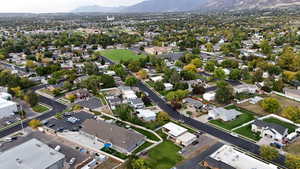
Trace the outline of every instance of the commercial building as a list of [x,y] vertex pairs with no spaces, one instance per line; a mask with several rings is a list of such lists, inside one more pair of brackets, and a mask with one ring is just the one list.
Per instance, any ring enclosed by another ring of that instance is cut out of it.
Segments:
[[201,165],[209,168],[218,169],[278,169],[278,167],[270,163],[266,163],[256,158],[254,158],[237,149],[233,147],[228,145],[224,145],[212,154],[205,159],[205,160],[201,162]]
[[12,116],[13,115],[17,112],[19,111],[17,103],[7,100],[3,99],[0,98],[0,119],[6,117]]
[[0,154],[0,163],[1,169],[61,169],[64,167],[65,155],[61,153],[56,151],[47,145],[36,139],[32,139],[22,144],[8,150]]

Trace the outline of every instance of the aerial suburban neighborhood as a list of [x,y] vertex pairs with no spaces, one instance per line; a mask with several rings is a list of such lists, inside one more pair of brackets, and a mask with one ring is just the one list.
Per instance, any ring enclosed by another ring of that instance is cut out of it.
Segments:
[[[14,9],[9,2],[2,4],[12,11],[0,9],[0,169],[300,169],[300,4],[298,0],[240,1],[217,0],[213,3],[208,0],[198,1],[172,0],[160,1],[156,0],[132,1],[133,6],[120,1],[111,2],[103,0],[108,3],[118,3],[116,7],[89,6],[86,0],[77,0],[86,5],[64,12],[49,6],[46,11],[24,10]],[[76,5],[68,0],[69,8]],[[39,2],[40,5],[47,6],[47,2]]]

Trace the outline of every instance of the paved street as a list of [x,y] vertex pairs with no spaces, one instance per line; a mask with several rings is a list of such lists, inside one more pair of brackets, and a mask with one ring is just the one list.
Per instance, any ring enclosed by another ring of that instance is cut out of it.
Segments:
[[[41,121],[49,118],[55,115],[56,113],[61,112],[67,108],[66,106],[62,104],[48,98],[41,96],[40,97],[40,102],[50,106],[53,108],[52,110],[46,113],[39,115],[41,116],[36,117],[36,119],[41,120]],[[9,135],[22,129],[21,124],[20,124],[11,128],[4,130],[0,132],[0,138]],[[30,120],[25,120],[24,123],[24,127],[27,127]]]

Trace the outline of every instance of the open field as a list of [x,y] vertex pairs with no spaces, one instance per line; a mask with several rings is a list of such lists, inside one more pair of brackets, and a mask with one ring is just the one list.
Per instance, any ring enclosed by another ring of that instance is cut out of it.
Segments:
[[233,131],[243,136],[256,141],[260,140],[262,138],[258,135],[260,134],[257,134],[251,131],[251,124],[246,126],[245,126],[235,130]]
[[178,153],[178,152],[180,149],[180,147],[179,147],[172,142],[170,141],[164,141],[162,143],[150,150],[149,149],[148,155],[146,158],[146,163],[153,168],[158,169],[169,169],[176,165],[176,164],[182,160],[182,158]]
[[138,55],[134,52],[130,50],[126,49],[110,49],[112,50],[107,50],[101,51],[101,54],[116,62],[119,62],[123,60],[123,61],[134,60],[138,60],[140,58],[145,57],[145,55]]
[[275,118],[270,118],[262,120],[269,123],[272,123],[277,124],[286,128],[287,128],[289,133],[291,133],[295,131],[298,127],[290,123],[285,122]]
[[[255,113],[262,116],[265,115],[270,114],[266,112],[260,107],[260,105],[259,104],[255,104],[255,105],[248,102],[240,104],[238,106]],[[276,95],[277,94],[272,94],[270,97],[277,99],[283,108],[289,106],[295,106],[300,107],[300,102],[295,101],[282,96]]]

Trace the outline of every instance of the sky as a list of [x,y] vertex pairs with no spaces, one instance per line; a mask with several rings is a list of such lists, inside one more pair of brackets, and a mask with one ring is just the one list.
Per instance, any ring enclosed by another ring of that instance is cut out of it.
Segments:
[[142,1],[144,0],[0,0],[0,13],[13,12],[30,12],[37,13],[58,12],[68,12],[78,7],[82,6],[86,6],[95,5],[111,7],[114,6],[129,6],[137,3]]

